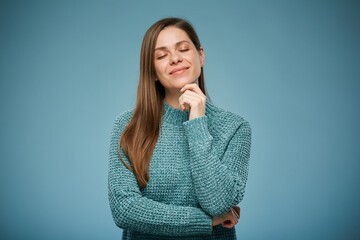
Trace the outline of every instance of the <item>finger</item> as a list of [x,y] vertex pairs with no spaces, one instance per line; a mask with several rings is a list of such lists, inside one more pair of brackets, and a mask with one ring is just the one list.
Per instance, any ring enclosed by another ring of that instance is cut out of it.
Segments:
[[237,208],[235,207],[231,209],[234,211],[232,212],[234,212],[237,219],[241,218],[240,217],[239,212],[237,212]]
[[179,105],[182,111],[186,110],[190,110],[191,106],[191,100],[192,102],[191,97],[190,99],[188,95],[181,95],[179,98]]
[[[206,97],[201,91],[197,85],[198,84],[187,84],[183,89],[184,92],[183,93],[179,98],[179,103],[180,101],[183,105],[182,98],[183,98],[192,96],[196,102],[193,103],[197,105],[201,104],[204,105],[206,101]],[[180,103],[180,107],[182,111],[187,110],[188,110],[184,104],[182,108]],[[192,103],[188,103],[190,106],[190,108],[194,106],[193,105]],[[187,91],[188,90],[190,91]]]
[[200,90],[199,85],[195,83],[187,83],[189,84],[185,84],[180,90],[182,92],[189,89],[196,91],[196,90]]
[[195,95],[191,94],[187,94],[185,95],[183,94],[179,99],[180,106],[182,110],[184,109],[189,110],[186,105],[187,105],[191,108],[195,102],[201,102],[201,101],[196,93]]
[[234,219],[238,219],[239,218],[237,212],[232,208],[231,210],[233,214],[233,216],[236,218]]
[[233,208],[230,209],[232,214],[236,219],[236,214]]
[[193,107],[195,103],[195,105],[201,104],[203,101],[199,95],[193,92],[186,91],[188,92],[186,92],[180,96],[179,101],[181,107],[181,105],[185,106],[184,104],[186,103],[190,105],[190,107]]
[[234,227],[236,223],[231,223],[231,225],[229,225],[229,228],[233,228]]
[[222,226],[228,228],[230,228],[234,226],[234,223],[230,222],[230,223],[223,222],[225,223],[222,223]]
[[236,213],[236,217],[238,220],[240,216],[238,214],[234,209],[235,215]]
[[234,208],[238,215],[240,216],[240,209],[241,211],[240,207],[236,206]]
[[235,211],[236,210],[233,210],[234,216],[233,214],[234,222],[233,220],[234,226],[238,223],[238,219],[236,214]]
[[186,91],[186,92],[182,94],[179,98],[179,100],[180,102],[182,97],[183,98],[189,97],[193,99],[198,103],[204,103],[204,98],[198,94],[192,91]]
[[228,219],[229,219],[228,222],[229,220],[229,224],[235,225],[237,223],[237,219],[232,213],[231,217],[230,215]]
[[191,90],[200,95],[204,97],[206,96],[204,94],[201,90],[198,85],[199,84],[193,83],[189,84],[187,84],[179,91],[183,92],[187,90]]
[[188,97],[190,96],[184,96],[180,99],[182,100],[179,100],[180,106],[182,111],[186,110],[190,110],[191,109],[193,100],[194,100],[192,96]]
[[201,99],[205,98],[197,92],[189,90],[190,91],[184,91],[182,95],[180,96],[187,95],[191,95],[196,96],[200,99]]

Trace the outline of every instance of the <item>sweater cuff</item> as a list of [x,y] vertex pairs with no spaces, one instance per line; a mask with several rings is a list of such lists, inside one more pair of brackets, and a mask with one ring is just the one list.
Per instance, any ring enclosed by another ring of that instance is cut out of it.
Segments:
[[190,218],[192,218],[191,222],[192,221],[194,225],[192,226],[187,227],[187,231],[189,232],[193,232],[197,234],[199,234],[199,231],[203,233],[200,235],[211,235],[213,232],[212,220],[212,216],[208,215],[208,214],[202,211],[198,211],[201,213],[193,213],[195,214],[190,216]]
[[199,117],[183,122],[186,134],[188,138],[189,143],[198,142],[209,141],[213,139],[209,131],[208,126],[208,118],[206,115]]

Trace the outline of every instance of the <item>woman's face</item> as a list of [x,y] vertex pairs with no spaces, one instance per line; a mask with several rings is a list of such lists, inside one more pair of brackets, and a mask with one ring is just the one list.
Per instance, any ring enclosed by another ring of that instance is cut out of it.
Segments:
[[203,66],[205,57],[203,49],[201,46],[199,51],[197,50],[185,31],[174,26],[170,26],[163,29],[159,34],[155,45],[154,64],[157,77],[167,92],[177,91],[187,84],[197,82],[201,72],[201,67]]

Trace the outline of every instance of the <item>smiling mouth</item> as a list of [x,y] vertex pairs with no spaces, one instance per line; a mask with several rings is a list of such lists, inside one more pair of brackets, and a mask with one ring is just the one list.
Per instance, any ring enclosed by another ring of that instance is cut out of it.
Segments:
[[185,68],[180,70],[179,70],[175,72],[171,73],[171,75],[177,75],[181,74],[189,69],[190,68]]

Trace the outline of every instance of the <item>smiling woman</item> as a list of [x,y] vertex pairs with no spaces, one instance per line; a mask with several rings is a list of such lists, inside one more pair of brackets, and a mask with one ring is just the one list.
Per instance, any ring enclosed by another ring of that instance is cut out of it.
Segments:
[[199,84],[198,79],[205,60],[204,50],[200,46],[198,50],[185,31],[177,27],[169,26],[163,29],[159,34],[157,38],[155,52],[155,58],[154,62],[156,74],[156,80],[159,80],[161,84],[165,89],[165,101],[172,106],[178,107],[178,100],[182,93],[178,90],[187,84],[194,83]]
[[119,114],[115,121],[111,134],[108,179],[109,201],[115,225],[123,229],[123,239],[236,239],[235,227],[240,217],[240,209],[237,205],[241,202],[244,196],[249,164],[251,141],[251,129],[248,121],[242,117],[218,107],[209,101],[205,88],[203,67],[205,62],[205,54],[197,35],[190,23],[184,19],[174,18],[164,18],[155,23],[147,30],[142,43],[140,58],[140,73],[136,107]]

